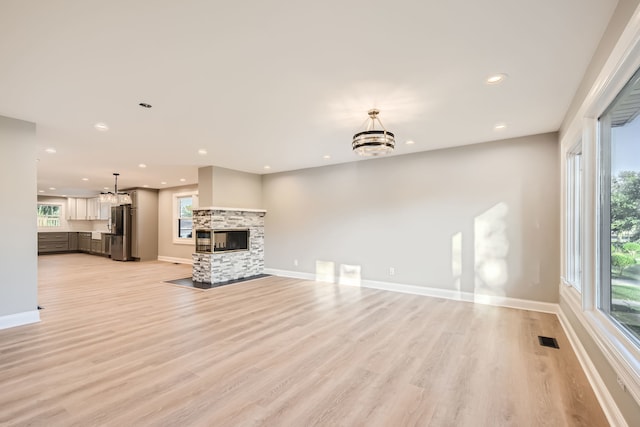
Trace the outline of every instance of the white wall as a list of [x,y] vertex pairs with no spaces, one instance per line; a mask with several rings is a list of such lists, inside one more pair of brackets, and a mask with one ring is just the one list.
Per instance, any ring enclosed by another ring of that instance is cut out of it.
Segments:
[[[559,270],[559,230],[557,134],[553,133],[450,149],[267,175],[263,177],[263,197],[266,210],[266,232],[265,263],[267,268],[316,274],[316,261],[332,263],[336,281],[340,279],[340,265],[360,268],[362,279],[545,302],[557,302]],[[390,274],[390,267],[395,268],[395,275]]]
[[0,116],[0,196],[4,202],[0,211],[0,222],[2,241],[0,248],[0,328],[38,321],[39,317],[37,310],[37,217],[36,208],[37,180],[35,130],[35,124]]

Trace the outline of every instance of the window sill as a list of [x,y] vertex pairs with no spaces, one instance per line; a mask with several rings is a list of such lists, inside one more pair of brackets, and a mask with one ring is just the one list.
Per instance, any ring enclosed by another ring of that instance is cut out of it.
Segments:
[[184,245],[188,245],[195,246],[195,242],[194,239],[190,238],[192,239],[175,239],[173,240],[173,244]]
[[624,384],[626,389],[636,402],[640,405],[640,351],[630,339],[616,327],[608,317],[597,309],[583,311],[579,293],[570,287],[561,287],[561,296],[587,331],[613,369]]

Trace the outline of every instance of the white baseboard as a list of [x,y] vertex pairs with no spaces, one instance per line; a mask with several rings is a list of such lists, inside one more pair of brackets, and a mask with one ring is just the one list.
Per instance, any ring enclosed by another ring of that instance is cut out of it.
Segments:
[[[345,285],[376,289],[418,295],[470,302],[481,304],[505,307],[549,313],[557,314],[559,310],[558,304],[526,300],[499,296],[481,295],[459,291],[418,286],[387,282],[368,280],[362,280],[359,285],[343,283]],[[275,269],[265,269],[265,273],[280,276],[313,281],[317,279],[313,273],[309,273]]]
[[32,311],[24,312],[3,316],[0,317],[0,330],[23,325],[39,322],[40,321],[39,310],[34,310]]
[[564,331],[595,394],[611,426],[629,427],[614,400],[592,361],[563,311],[559,309],[557,316]]
[[277,269],[265,268],[263,273],[271,275],[284,277],[293,278],[304,280],[308,280],[315,281],[315,275],[311,273],[297,272],[293,271],[281,270]]
[[193,264],[193,260],[192,259],[188,259],[173,257],[162,256],[158,256],[157,260],[160,261],[175,263],[182,264],[187,264],[191,265]]

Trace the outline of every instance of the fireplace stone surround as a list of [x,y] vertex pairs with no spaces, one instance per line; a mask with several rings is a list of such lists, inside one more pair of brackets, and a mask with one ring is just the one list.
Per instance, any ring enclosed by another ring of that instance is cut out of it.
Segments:
[[194,231],[202,229],[220,230],[243,229],[249,229],[249,237],[248,250],[206,253],[194,253],[192,257],[193,261],[192,280],[197,283],[216,284],[263,274],[264,268],[264,218],[267,210],[234,208],[210,207],[193,210],[193,225]]

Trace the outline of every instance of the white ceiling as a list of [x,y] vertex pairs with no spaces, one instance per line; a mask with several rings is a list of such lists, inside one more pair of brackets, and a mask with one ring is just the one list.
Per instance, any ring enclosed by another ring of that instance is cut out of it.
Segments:
[[[262,174],[360,160],[351,150],[351,136],[362,127],[370,108],[377,107],[385,127],[396,134],[396,155],[557,130],[617,2],[612,0],[350,1],[301,2],[294,0],[252,1],[174,0],[47,1],[1,0],[0,5],[0,114],[37,123],[39,189],[48,194],[89,195],[113,185],[112,172],[120,172],[120,188],[146,185],[162,188],[197,182],[197,166],[213,165]],[[483,81],[493,73],[508,73],[505,83],[489,86]],[[98,121],[109,125],[109,132],[99,132],[93,128]],[[496,123],[506,123],[506,129],[494,131]],[[152,104],[151,110],[139,107],[140,101]],[[203,147],[209,153],[203,157],[196,152]],[[44,152],[53,146],[55,155]]]

